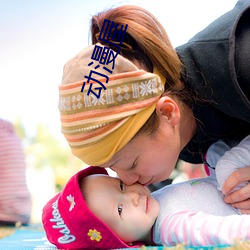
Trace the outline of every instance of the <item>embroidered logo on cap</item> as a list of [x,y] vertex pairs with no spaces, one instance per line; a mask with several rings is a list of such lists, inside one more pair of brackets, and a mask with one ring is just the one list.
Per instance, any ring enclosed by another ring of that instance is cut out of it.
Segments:
[[76,203],[75,204],[74,198],[71,194],[67,196],[67,200],[68,200],[70,204],[69,211],[72,211]]
[[58,201],[55,201],[52,205],[53,210],[52,212],[53,218],[49,220],[52,222],[56,222],[56,225],[51,226],[55,229],[60,229],[60,231],[58,231],[64,235],[58,238],[58,243],[63,244],[67,244],[72,242],[76,240],[76,238],[75,236],[71,234],[69,229],[62,218],[58,208]]
[[88,233],[88,235],[92,241],[95,240],[98,242],[102,239],[101,233],[99,232],[95,229],[94,230],[90,229]]

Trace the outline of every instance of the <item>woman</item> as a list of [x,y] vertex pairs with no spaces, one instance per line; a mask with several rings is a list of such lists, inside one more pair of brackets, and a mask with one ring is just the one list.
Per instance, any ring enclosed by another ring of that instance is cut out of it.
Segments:
[[[60,89],[59,108],[61,112],[62,130],[72,149],[72,152],[87,164],[110,168],[117,172],[122,181],[128,185],[137,182],[146,185],[167,179],[179,158],[194,163],[202,163],[204,155],[210,145],[220,139],[234,139],[241,140],[250,133],[249,70],[250,60],[249,40],[250,36],[250,0],[238,2],[234,9],[217,20],[197,35],[186,44],[174,50],[164,29],[152,14],[141,8],[133,6],[123,6],[100,13],[92,18],[91,28],[93,45],[79,53],[65,65],[63,80]],[[250,184],[244,188],[229,195],[224,199],[228,203],[233,203],[235,207],[242,209],[250,209],[250,202],[249,198]],[[105,47],[111,48],[116,54],[114,62],[106,65],[109,71],[90,63],[93,58],[93,51],[97,48],[104,52]],[[237,171],[227,179],[225,186],[228,192],[241,181],[248,181],[250,177],[250,166]],[[106,83],[105,88],[98,98],[83,88],[84,79],[88,78],[87,86],[99,86],[94,79],[86,76],[90,71],[96,74],[100,82]],[[121,36],[114,27],[104,38],[100,40],[104,26],[105,20],[112,21],[119,27],[126,27],[126,34],[122,42],[116,39]]]

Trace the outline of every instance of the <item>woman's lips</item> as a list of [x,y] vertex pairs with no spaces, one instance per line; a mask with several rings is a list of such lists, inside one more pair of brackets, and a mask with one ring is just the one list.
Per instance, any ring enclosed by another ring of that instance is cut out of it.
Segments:
[[145,186],[147,186],[151,184],[153,179],[153,176],[149,181],[143,184]]

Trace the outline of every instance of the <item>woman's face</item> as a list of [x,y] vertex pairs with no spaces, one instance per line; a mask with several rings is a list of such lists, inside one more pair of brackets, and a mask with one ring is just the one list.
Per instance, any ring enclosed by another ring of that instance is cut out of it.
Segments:
[[119,151],[114,156],[111,160],[106,163],[101,165],[101,167],[109,168],[115,171],[124,183],[128,185],[138,182],[144,185],[148,185],[152,183],[156,183],[167,179],[170,175],[176,164],[181,148],[181,142],[178,130],[175,126],[170,126],[166,123],[161,123],[155,135],[151,136],[144,134],[138,135]]

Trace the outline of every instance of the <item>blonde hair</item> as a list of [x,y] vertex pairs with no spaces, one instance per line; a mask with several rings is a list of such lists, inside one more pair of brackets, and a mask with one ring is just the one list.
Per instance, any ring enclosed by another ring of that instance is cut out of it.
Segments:
[[[159,22],[149,11],[137,6],[125,5],[101,12],[91,18],[91,29],[92,43],[95,44],[99,42],[106,46],[110,47],[116,51],[117,49],[108,43],[98,40],[100,32],[104,23],[104,20],[114,21],[115,24],[119,24],[119,27],[127,25],[126,35],[125,36],[119,53],[126,58],[143,66],[144,69],[152,73],[155,67],[166,79],[165,88],[165,93],[175,96],[182,102],[186,104],[190,103],[190,94],[184,85],[181,81],[181,74],[182,64],[175,50],[172,45],[164,28]],[[137,134],[142,132],[150,134],[157,130],[158,122],[156,112],[154,112]]]

